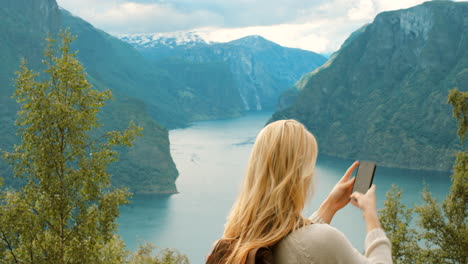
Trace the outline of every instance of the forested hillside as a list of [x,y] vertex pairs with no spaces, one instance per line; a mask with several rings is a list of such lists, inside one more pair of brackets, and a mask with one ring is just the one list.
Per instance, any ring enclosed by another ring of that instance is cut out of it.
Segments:
[[[125,90],[129,93],[135,89],[135,95],[140,87],[144,87],[145,80],[132,80],[129,76],[138,77],[132,74],[150,75],[150,72],[139,72],[139,68],[129,71],[132,66],[138,65],[139,55],[131,46],[93,28],[88,24],[76,24],[70,31],[78,37],[73,48],[79,51],[78,57],[84,65],[88,73],[88,80],[99,90],[110,89],[114,95],[114,100],[108,103],[99,115],[104,125],[100,132],[116,129],[122,129],[128,126],[129,121],[133,120],[145,129],[142,137],[136,140],[134,148],[130,150],[122,149],[120,161],[113,166],[112,171],[114,175],[112,179],[115,185],[124,185],[134,192],[157,193],[172,193],[176,192],[175,180],[178,174],[174,163],[169,152],[168,131],[148,115],[148,106],[141,100],[124,94]],[[59,9],[55,1],[43,0],[9,0],[0,2],[0,123],[0,148],[11,151],[13,147],[17,142],[15,120],[18,107],[12,96],[14,90],[13,83],[15,76],[14,72],[18,70],[21,58],[26,58],[29,67],[39,71],[43,70],[42,61],[43,57],[42,53],[46,43],[45,38],[49,36],[54,37],[62,29],[73,24],[73,20],[66,11]],[[2,159],[0,163],[0,175],[5,178],[6,186],[11,186],[17,183],[11,176],[11,171]],[[121,45],[123,50],[114,49],[103,44]],[[95,40],[87,39],[86,31],[90,34],[94,33]],[[119,60],[126,61],[119,65]],[[112,41],[105,41],[108,37]],[[153,89],[159,88],[152,85]],[[108,59],[113,57],[114,61]],[[116,78],[121,75],[121,79]]]
[[431,1],[409,9],[380,13],[371,24],[365,26],[350,36],[337,53],[333,55],[325,65],[301,78],[292,89],[285,93],[281,100],[280,110],[273,115],[272,120],[294,118],[304,123],[317,136],[320,152],[328,155],[363,160],[374,160],[382,166],[431,170],[451,170],[455,151],[462,147],[455,136],[456,124],[447,101],[448,90],[457,88],[462,91],[468,91],[468,2]]

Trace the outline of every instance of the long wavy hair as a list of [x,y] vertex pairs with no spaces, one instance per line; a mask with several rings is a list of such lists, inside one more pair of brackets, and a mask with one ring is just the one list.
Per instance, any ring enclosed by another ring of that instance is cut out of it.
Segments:
[[244,263],[250,250],[254,248],[273,245],[291,232],[311,222],[302,216],[302,211],[308,198],[312,196],[313,184],[313,174],[318,151],[315,138],[302,124],[294,120],[281,120],[268,124],[258,135],[252,151],[240,193],[229,214],[222,239],[235,239],[232,248],[231,254],[225,258],[227,264],[233,264]]

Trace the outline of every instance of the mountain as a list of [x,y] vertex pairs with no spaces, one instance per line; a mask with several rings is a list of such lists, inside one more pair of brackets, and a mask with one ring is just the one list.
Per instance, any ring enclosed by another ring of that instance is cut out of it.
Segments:
[[167,48],[168,50],[172,50],[177,47],[192,47],[200,45],[207,45],[211,44],[200,35],[196,31],[192,31],[186,32],[181,31],[177,32],[164,33],[146,34],[139,34],[123,35],[119,38],[137,47],[144,49],[149,49],[153,48],[162,49]]
[[[14,90],[13,84],[14,72],[19,69],[19,63],[22,56],[28,60],[28,66],[38,71],[42,70],[42,53],[47,35],[56,36],[60,29],[70,27],[72,33],[79,36],[73,45],[73,49],[79,50],[78,57],[88,73],[88,79],[98,90],[111,89],[116,100],[108,102],[99,115],[101,121],[104,125],[102,130],[124,129],[131,119],[145,129],[142,137],[137,139],[133,148],[120,150],[120,160],[110,168],[114,185],[129,187],[131,191],[141,193],[177,193],[175,183],[178,173],[169,151],[168,131],[148,114],[148,108],[158,112],[155,116],[162,115],[161,120],[171,120],[171,112],[177,117],[177,108],[170,104],[175,101],[169,91],[160,86],[158,80],[164,79],[168,74],[163,71],[152,71],[152,66],[131,46],[95,28],[64,10],[59,8],[55,0],[5,0],[0,2],[0,145],[0,149],[9,150],[20,141],[16,135],[16,127],[14,123],[18,106],[11,96]],[[167,96],[167,104],[150,105],[141,99],[147,90],[151,90],[155,96]],[[11,177],[11,171],[4,161],[0,161],[0,172],[7,185],[13,186],[18,184],[18,180]]]
[[184,126],[190,121],[189,114],[183,111],[180,106],[179,101],[178,91],[183,90],[183,85],[165,70],[157,68],[152,65],[144,58],[130,45],[96,28],[87,22],[63,9],[60,12],[63,23],[63,27],[70,28],[71,32],[78,36],[74,44],[73,48],[79,50],[78,57],[85,66],[88,73],[93,79],[97,86],[102,87],[108,87],[115,91],[119,92],[126,96],[131,96],[139,99],[145,102],[148,106],[148,111],[153,118],[168,127],[173,127]]
[[321,153],[339,157],[364,160],[373,160],[383,166],[415,169],[448,171],[452,167],[455,152],[461,148],[456,137],[456,124],[447,101],[448,90],[456,87],[464,91],[468,91],[468,2],[431,1],[408,9],[380,13],[372,23],[363,27],[351,35],[342,46],[324,65],[312,72],[303,76],[291,89],[282,96],[279,108],[270,121],[288,118],[293,118],[302,122],[316,135]]
[[[172,73],[178,73],[178,67],[167,68],[167,64],[174,66],[172,61],[176,60],[180,66],[185,62],[199,66],[217,64],[216,69],[222,68],[222,63],[229,72],[223,72],[227,75],[230,74],[233,81],[235,91],[238,95],[234,102],[244,111],[255,110],[273,110],[281,93],[294,84],[299,77],[323,64],[327,60],[322,56],[310,51],[283,47],[260,36],[249,36],[226,43],[212,43],[207,41],[195,32],[178,32],[167,34],[122,36],[121,39],[133,45],[146,58],[150,60],[158,67],[163,68]],[[186,83],[191,83],[191,80],[186,80],[183,75],[178,77]],[[212,72],[211,76],[216,76],[217,72]]]
[[[78,57],[86,65],[88,73],[93,76],[98,76],[99,80],[103,86],[111,87],[115,90],[127,95],[143,100],[148,106],[148,110],[150,115],[165,126],[169,128],[183,127],[194,121],[235,117],[242,114],[242,108],[238,107],[240,100],[239,96],[233,93],[232,77],[225,67],[216,62],[206,65],[200,65],[192,63],[184,64],[179,68],[173,69],[172,66],[181,63],[177,60],[159,65],[152,64],[129,44],[95,28],[90,24],[62,9],[64,25],[71,28],[71,31],[80,37],[76,40],[76,47],[80,50]],[[202,79],[198,78],[196,83],[192,82],[193,77],[198,75],[207,77]],[[169,69],[164,67],[170,65]],[[213,70],[207,72],[208,68]]]

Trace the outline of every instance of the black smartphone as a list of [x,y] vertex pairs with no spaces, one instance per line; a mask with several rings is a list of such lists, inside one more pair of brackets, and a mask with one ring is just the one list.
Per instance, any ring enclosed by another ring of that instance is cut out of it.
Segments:
[[364,162],[360,162],[358,169],[357,168],[356,179],[353,188],[353,192],[357,191],[358,192],[365,194],[372,184],[376,168],[376,163],[374,162],[370,162],[362,161]]

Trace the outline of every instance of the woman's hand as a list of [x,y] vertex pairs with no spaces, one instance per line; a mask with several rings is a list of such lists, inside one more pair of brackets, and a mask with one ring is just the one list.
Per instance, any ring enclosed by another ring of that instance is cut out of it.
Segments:
[[334,187],[330,193],[327,198],[322,204],[317,212],[317,213],[326,223],[330,223],[335,213],[349,203],[352,190],[355,178],[349,179],[359,164],[356,160],[348,169],[344,175],[340,180]]
[[351,203],[361,209],[364,213],[375,213],[377,212],[376,207],[375,185],[373,184],[366,193],[367,194],[363,194],[359,192],[354,192],[351,196]]
[[334,187],[328,196],[327,200],[331,203],[330,204],[335,211],[338,211],[349,203],[355,179],[355,178],[350,179],[351,175],[352,175],[354,170],[358,167],[360,161],[355,161],[348,169],[344,175],[340,180]]
[[351,196],[351,203],[359,208],[363,211],[363,215],[366,222],[366,228],[368,232],[373,229],[380,227],[380,223],[378,219],[376,205],[375,185],[372,185],[370,189],[364,194],[358,192],[354,192]]

